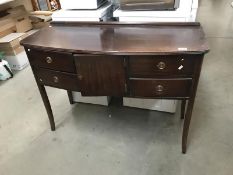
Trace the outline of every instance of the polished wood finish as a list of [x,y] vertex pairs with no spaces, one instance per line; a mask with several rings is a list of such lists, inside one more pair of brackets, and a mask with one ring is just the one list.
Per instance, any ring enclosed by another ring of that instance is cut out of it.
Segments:
[[184,119],[185,115],[186,105],[186,100],[182,99],[184,100],[181,100],[181,119]]
[[195,59],[197,59],[198,55],[168,55],[170,56],[164,55],[160,55],[158,56],[130,56],[129,62],[130,76],[133,77],[140,77],[142,78],[147,77],[154,78],[164,76],[171,76],[173,75],[177,77],[182,76],[190,76],[194,73],[195,63]]
[[40,92],[42,99],[46,108],[46,109],[50,123],[51,129],[53,131],[55,131],[55,124],[53,115],[51,107],[46,91],[44,86],[39,84],[38,83],[38,88]]
[[200,55],[200,59],[197,60],[197,64],[195,72],[195,75],[193,79],[192,93],[190,94],[190,98],[188,102],[187,108],[184,120],[183,130],[182,139],[182,152],[185,153],[186,153],[187,147],[187,141],[189,129],[191,119],[192,115],[193,108],[195,100],[196,92],[197,92],[197,88],[201,71],[203,59],[204,55]]
[[91,56],[74,55],[77,69],[78,77],[80,88],[82,95],[87,96],[103,96],[107,95],[112,96],[124,96],[125,92],[125,79],[124,62],[123,57],[119,56],[95,56],[91,55]]
[[171,97],[169,98],[189,97],[192,83],[192,79],[188,79],[131,79],[130,82],[130,87],[132,95],[132,96],[137,97]]
[[38,50],[34,49],[30,49],[30,51],[26,53],[28,53],[30,61],[31,64],[40,67],[51,69],[62,71],[70,72],[71,73],[75,73],[76,71],[74,63],[74,59],[72,55],[72,53],[58,52],[50,51]]
[[34,73],[35,78],[39,91],[41,95],[41,97],[43,101],[44,105],[46,109],[47,114],[49,119],[50,125],[52,131],[55,131],[55,123],[53,114],[52,109],[50,104],[49,99],[47,95],[47,93],[44,85],[41,85],[38,80],[37,75],[35,72],[34,67],[31,65],[33,73]]
[[35,72],[37,75],[39,83],[45,85],[53,87],[55,87],[63,89],[71,90],[75,91],[79,91],[78,80],[76,75],[74,74],[67,73],[63,72],[55,71],[47,69],[39,68],[35,68]]
[[[194,102],[204,54],[208,52],[208,46],[204,37],[203,31],[199,23],[128,23],[99,23],[91,22],[89,23],[81,22],[79,23],[56,23],[21,41],[25,48],[40,92],[50,121],[51,129],[55,131],[55,125],[51,107],[44,86],[50,86],[67,90],[70,103],[73,104],[72,91],[79,91],[85,96],[106,96],[156,98],[177,99],[182,100],[181,111],[181,118],[184,118],[184,122],[182,140],[182,152],[186,153],[187,140]],[[187,108],[185,113],[186,100],[187,102]]]
[[190,24],[180,23],[182,24],[157,24],[145,24],[141,25],[135,24],[131,24],[101,23],[86,24],[82,22],[79,26],[78,23],[75,25],[57,25],[45,28],[44,28],[32,36],[26,38],[21,42],[24,46],[47,49],[52,49],[58,51],[64,51],[72,53],[86,53],[97,54],[120,55],[160,55],[169,53],[169,55],[174,54],[196,54],[205,53],[209,50],[202,29],[198,23]]

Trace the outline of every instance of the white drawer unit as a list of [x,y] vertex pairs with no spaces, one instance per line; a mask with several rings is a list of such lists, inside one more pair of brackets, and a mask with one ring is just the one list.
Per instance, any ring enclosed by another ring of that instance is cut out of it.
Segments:
[[198,6],[198,0],[179,0],[180,3],[178,8],[174,10],[145,11],[126,11],[119,9],[115,10],[113,16],[119,18],[120,23],[121,22],[194,22],[196,21],[196,17]]
[[95,22],[101,21],[105,21],[105,18],[110,17],[112,16],[112,12],[111,3],[106,3],[102,5],[102,6],[95,10],[74,10],[62,9],[57,11],[53,13],[52,18],[52,20],[57,22],[72,21],[76,22],[79,21],[97,21]]
[[64,9],[98,9],[101,5],[107,1],[108,0],[60,0],[61,8]]

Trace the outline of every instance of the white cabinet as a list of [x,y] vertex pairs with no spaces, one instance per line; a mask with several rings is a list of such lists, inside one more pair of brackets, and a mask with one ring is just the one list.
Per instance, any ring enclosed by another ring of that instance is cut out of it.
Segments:
[[105,0],[60,0],[61,8],[64,9],[96,9],[105,2],[107,1]]
[[118,9],[114,12],[113,16],[119,18],[119,21],[124,22],[193,22],[196,20],[196,16],[198,5],[198,0],[180,0],[180,4],[178,9],[169,11],[170,10],[162,11],[125,11]]

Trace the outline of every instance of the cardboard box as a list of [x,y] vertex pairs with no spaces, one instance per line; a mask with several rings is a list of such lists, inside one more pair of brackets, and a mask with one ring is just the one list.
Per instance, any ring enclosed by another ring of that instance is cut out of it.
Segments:
[[20,70],[24,68],[29,64],[28,59],[23,47],[20,45],[20,41],[29,35],[25,34],[26,33],[12,33],[2,38],[0,38],[0,51],[2,51],[4,52],[6,56],[5,55],[6,60],[9,64],[12,70]]
[[16,27],[15,26],[4,30],[2,30],[0,28],[0,38],[1,38],[11,33],[16,32]]
[[34,29],[41,29],[41,28],[50,26],[50,22],[35,22],[37,23],[32,23]]
[[11,18],[14,20],[17,32],[19,33],[28,31],[32,29],[31,19],[30,21],[29,16],[29,15],[24,6],[22,5],[15,7],[7,11],[10,14],[6,17]]
[[0,38],[5,36],[16,31],[16,28],[14,20],[10,18],[0,18]]
[[32,29],[32,26],[31,21],[28,16],[24,16],[20,17],[16,19],[15,20],[16,31],[20,33],[25,32],[26,32]]
[[2,18],[0,18],[0,37],[2,37],[6,35],[14,32],[18,32],[19,33],[28,31],[32,29],[32,25],[27,12],[23,5],[19,6],[18,6],[11,9],[7,10],[8,15],[7,15]]
[[0,39],[0,49],[5,49],[14,48],[20,46],[20,41],[28,36],[26,33],[12,33],[10,34],[5,36],[1,38]]
[[19,54],[12,56],[5,56],[6,61],[9,63],[11,69],[14,70],[21,70],[28,66],[29,64],[29,62],[25,51],[21,52]]
[[47,16],[43,15],[41,15],[32,14],[29,16],[32,22],[33,27],[34,29],[38,29],[49,26],[50,24],[51,19],[52,19],[51,15]]
[[8,10],[7,11],[12,18],[17,18],[21,16],[28,16],[28,13],[25,8],[24,5],[19,5],[21,6],[17,6],[12,8]]

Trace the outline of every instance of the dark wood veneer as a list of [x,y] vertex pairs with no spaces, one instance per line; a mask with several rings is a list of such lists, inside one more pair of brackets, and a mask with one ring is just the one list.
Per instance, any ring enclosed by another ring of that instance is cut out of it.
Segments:
[[78,80],[76,74],[67,73],[63,72],[56,71],[40,68],[36,68],[34,69],[38,79],[38,81],[41,85],[42,84],[53,87],[55,87],[63,89],[71,90],[75,91],[79,91]]
[[172,54],[198,54],[208,52],[208,48],[203,31],[199,23],[191,23],[187,24],[185,23],[173,24],[126,24],[96,23],[78,23],[75,25],[57,25],[45,28],[21,41],[22,45],[37,48],[60,51],[66,51],[72,53],[100,54],[117,55],[167,55],[167,53]]
[[129,62],[130,76],[133,77],[139,77],[143,78],[145,77],[149,78],[149,77],[153,78],[164,76],[171,76],[173,75],[177,77],[182,76],[187,76],[192,77],[193,73],[194,73],[195,63],[195,59],[197,59],[198,55],[161,55],[157,56],[130,56]]
[[132,95],[132,96],[137,97],[168,97],[172,98],[179,97],[189,97],[190,95],[190,91],[192,83],[192,79],[190,78],[188,79],[131,79],[130,82],[130,87]]
[[182,140],[182,152],[186,153],[187,140],[194,102],[204,54],[208,52],[209,49],[204,36],[204,33],[199,23],[106,23],[86,22],[74,23],[53,23],[51,27],[44,28],[35,34],[21,41],[22,45],[24,45],[42,98],[47,112],[52,130],[55,130],[55,124],[52,111],[46,91],[44,86],[50,86],[67,90],[70,103],[73,104],[72,91],[78,91],[87,96],[107,96],[155,98],[177,99],[182,100],[181,111],[181,118],[184,118],[184,122]]
[[30,63],[39,67],[43,67],[45,68],[68,72],[75,73],[76,71],[74,63],[74,59],[72,53],[59,52],[53,51],[46,51],[42,50],[30,49],[30,52],[28,52]]
[[97,56],[89,55],[85,56],[79,55],[74,55],[77,69],[78,76],[78,80],[80,85],[80,90],[82,94],[82,95],[89,96],[124,96],[125,92],[125,75],[123,57],[117,56],[100,56],[102,55]]

